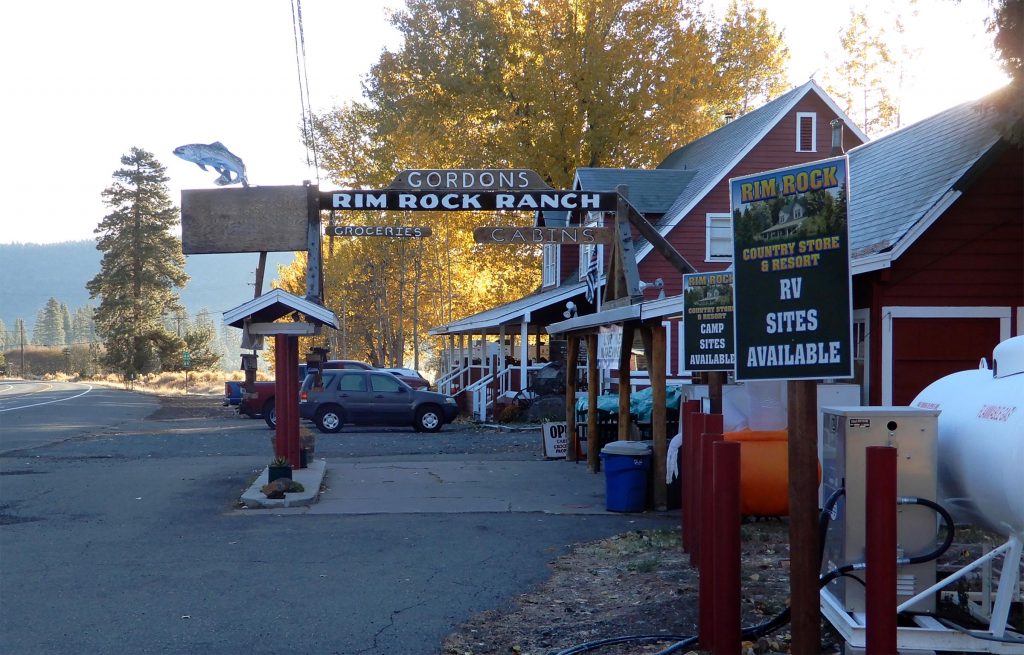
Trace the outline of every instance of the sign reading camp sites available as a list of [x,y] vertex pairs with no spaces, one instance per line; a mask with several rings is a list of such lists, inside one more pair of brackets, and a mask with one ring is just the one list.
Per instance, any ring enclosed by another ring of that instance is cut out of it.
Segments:
[[733,276],[731,272],[687,274],[683,276],[684,310],[684,345],[685,369],[689,371],[722,371],[733,370],[735,363],[733,328]]
[[737,380],[848,378],[853,376],[851,285],[847,215],[848,167],[845,156],[729,180],[733,224],[735,287],[734,294]]

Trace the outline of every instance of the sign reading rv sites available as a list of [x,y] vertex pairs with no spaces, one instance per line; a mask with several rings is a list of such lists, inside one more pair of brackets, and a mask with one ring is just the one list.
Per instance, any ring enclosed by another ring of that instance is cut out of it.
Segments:
[[846,156],[729,180],[733,223],[735,291],[736,380],[848,378],[853,374],[851,310],[851,286],[847,213],[848,181]]
[[689,371],[722,371],[733,370],[735,363],[733,328],[733,276],[731,272],[687,274],[683,276],[684,310],[684,343],[685,369]]

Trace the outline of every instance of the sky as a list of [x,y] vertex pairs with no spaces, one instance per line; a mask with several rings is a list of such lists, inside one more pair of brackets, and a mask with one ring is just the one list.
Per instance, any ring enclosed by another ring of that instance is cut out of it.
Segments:
[[[93,230],[107,212],[100,195],[130,147],[150,150],[167,169],[172,201],[179,204],[181,188],[214,188],[215,175],[171,154],[178,145],[219,141],[244,160],[251,185],[289,185],[317,179],[300,139],[301,109],[290,0],[33,0],[6,4],[0,10],[0,95],[4,100],[0,122],[0,243],[46,243],[95,238]],[[903,108],[905,125],[962,102],[977,98],[1006,83],[984,28],[987,0],[917,0],[917,16],[908,22],[908,35],[920,48],[909,71]],[[404,6],[401,0],[305,0],[302,5],[309,99],[316,112],[359,97],[363,78],[384,49],[396,50],[400,37],[386,19],[386,9]],[[838,34],[851,6],[866,0],[840,0],[827,4],[789,0],[753,0],[783,29],[791,56],[790,81],[797,86],[813,75],[820,80],[828,51],[838,52]],[[865,8],[882,22],[887,7],[910,8],[910,0],[870,1]],[[725,0],[706,0],[721,15]]]

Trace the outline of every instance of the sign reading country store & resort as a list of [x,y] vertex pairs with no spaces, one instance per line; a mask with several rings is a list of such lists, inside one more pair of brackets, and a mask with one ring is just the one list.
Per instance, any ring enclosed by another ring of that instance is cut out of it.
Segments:
[[736,380],[852,378],[851,286],[847,213],[848,183],[848,162],[845,156],[729,180],[733,224],[735,293]]
[[733,276],[731,272],[687,274],[683,276],[684,312],[683,318],[685,369],[689,371],[732,371],[735,363],[733,328]]

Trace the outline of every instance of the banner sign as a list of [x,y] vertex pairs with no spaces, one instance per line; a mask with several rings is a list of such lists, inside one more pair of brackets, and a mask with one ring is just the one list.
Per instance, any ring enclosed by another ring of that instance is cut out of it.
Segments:
[[735,345],[733,336],[733,276],[731,272],[688,274],[683,276],[684,314],[683,318],[685,371],[732,371],[735,365]]
[[379,226],[334,226],[327,229],[327,234],[331,236],[346,237],[352,236],[357,237],[367,236],[372,237],[413,238],[429,237],[432,233],[431,227]]
[[321,191],[320,208],[324,210],[386,210],[409,211],[467,211],[484,210],[537,211],[560,210],[616,211],[618,194],[614,192],[592,192],[559,190],[515,191],[508,192],[455,190],[448,192],[413,190],[408,191],[379,190],[375,191]]
[[847,160],[845,156],[729,180],[733,227],[735,287],[736,380],[849,378],[853,376],[851,283],[847,213],[849,185]]
[[622,325],[611,325],[599,327],[598,344],[598,356],[597,360],[599,369],[608,370],[618,368],[621,349],[622,347]]
[[436,189],[483,190],[513,190],[552,189],[535,171],[528,169],[414,169],[401,171],[389,185],[389,189],[406,189],[415,190]]
[[479,227],[474,229],[474,242],[484,244],[523,244],[552,243],[576,245],[607,244],[611,243],[614,234],[611,228],[599,227],[534,227]]

